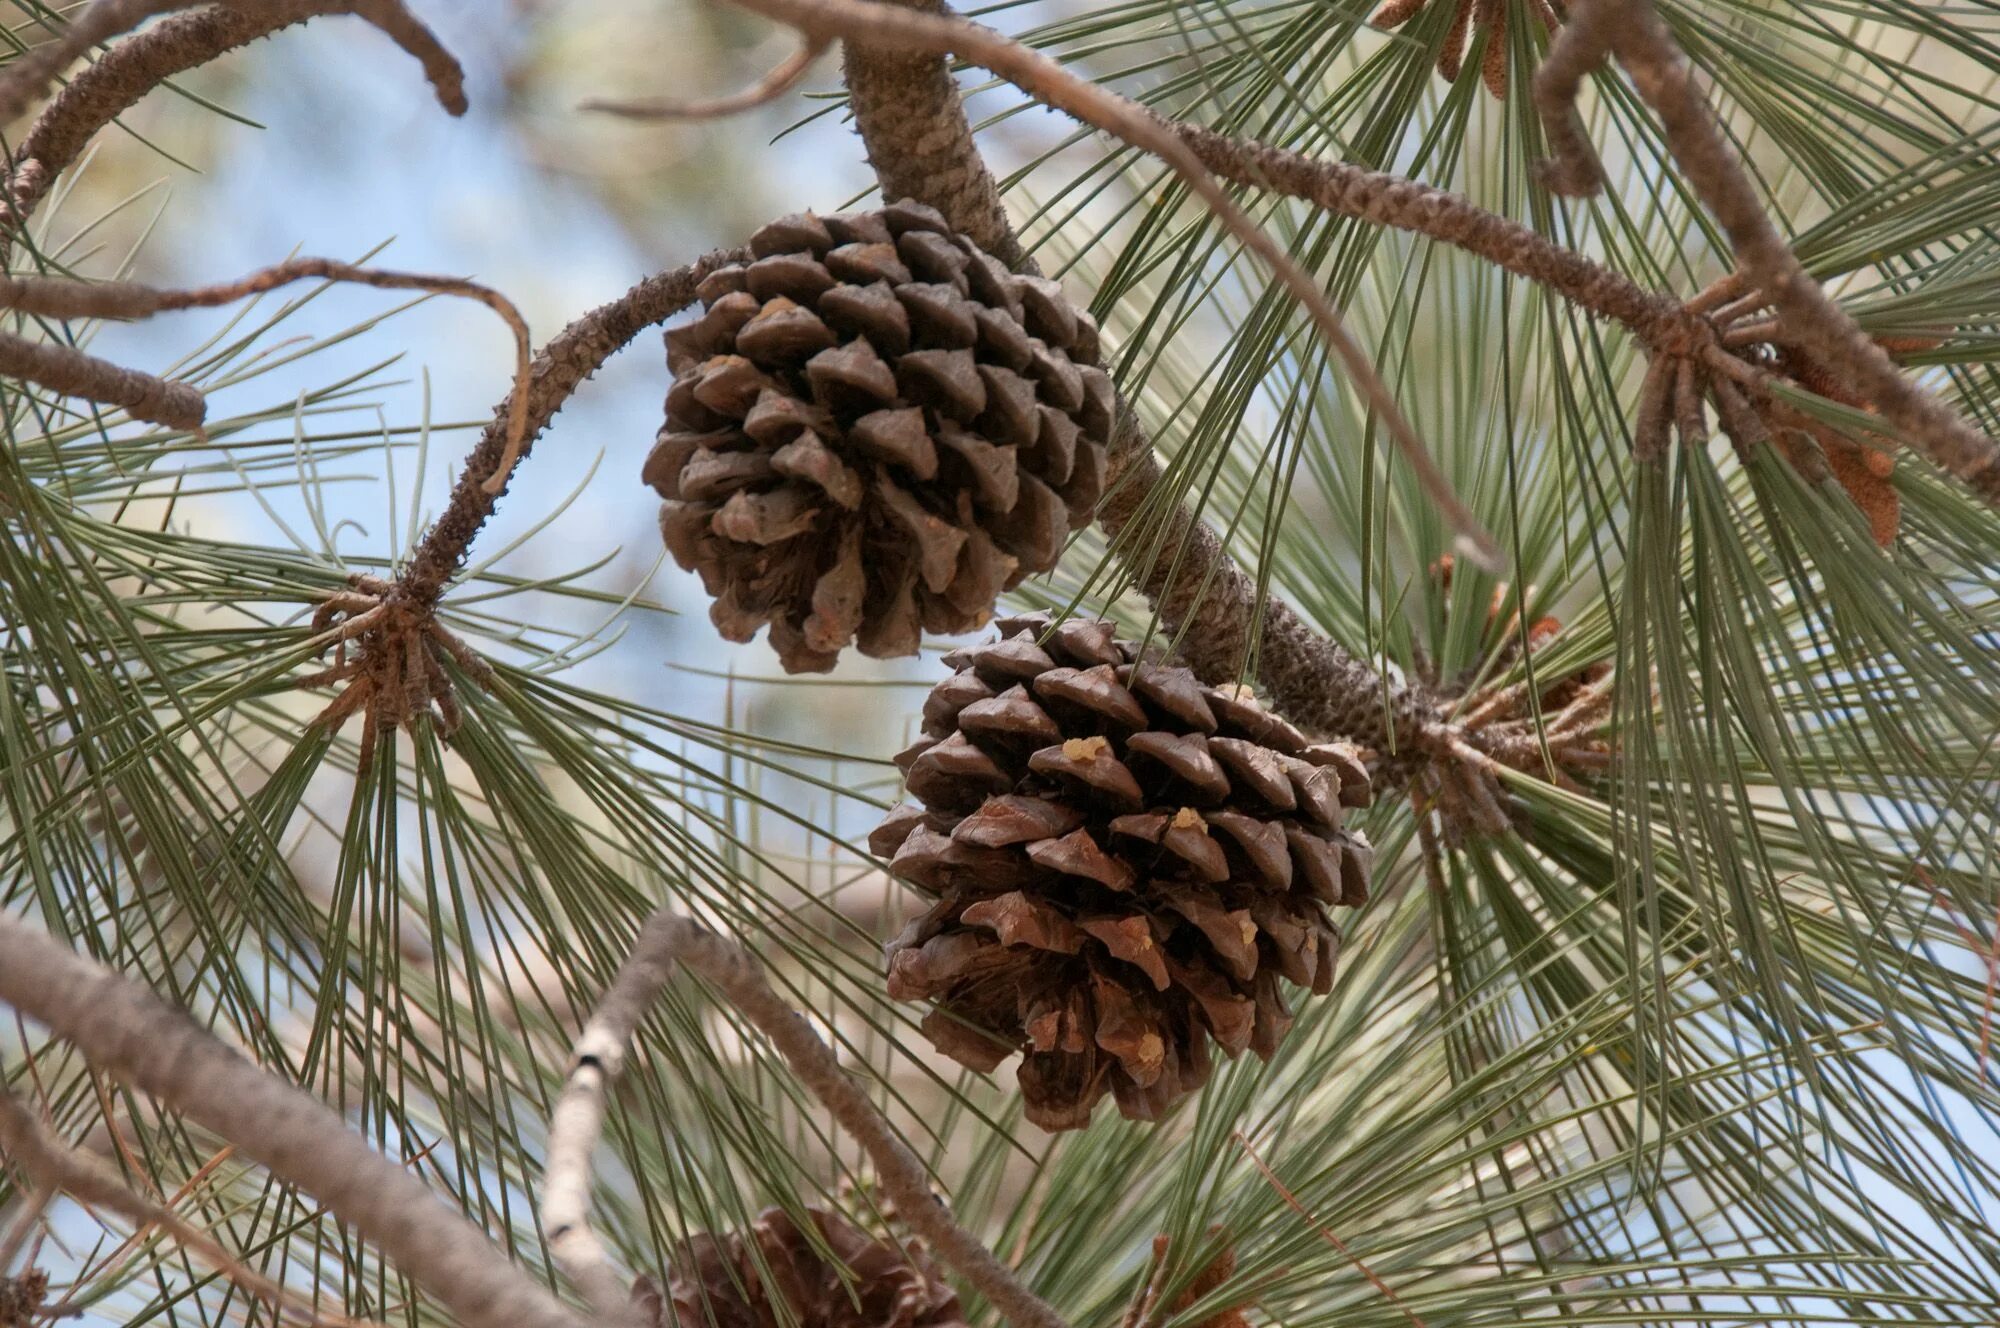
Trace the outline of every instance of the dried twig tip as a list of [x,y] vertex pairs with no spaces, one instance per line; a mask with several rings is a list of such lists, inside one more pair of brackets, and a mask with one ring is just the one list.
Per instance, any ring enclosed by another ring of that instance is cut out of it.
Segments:
[[807,38],[798,50],[770,70],[754,84],[740,92],[715,99],[682,101],[663,99],[622,100],[592,98],[581,103],[578,109],[637,120],[686,120],[716,118],[746,111],[775,101],[794,86],[829,44],[824,38]]

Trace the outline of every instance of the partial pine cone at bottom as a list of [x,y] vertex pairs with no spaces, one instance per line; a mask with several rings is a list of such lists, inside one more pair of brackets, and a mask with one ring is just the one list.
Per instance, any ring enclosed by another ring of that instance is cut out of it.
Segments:
[[1371,800],[1368,772],[1355,748],[1313,743],[1242,690],[1205,687],[1189,669],[1140,654],[1107,623],[1031,616],[1002,620],[1000,639],[945,656],[956,672],[927,697],[923,738],[898,757],[911,801],[892,810],[869,841],[894,874],[937,899],[886,948],[892,997],[937,1002],[922,1027],[938,1048],[974,1070],[989,1071],[1018,1049],[1027,1117],[1048,1131],[1083,1127],[1107,1091],[1127,1118],[1151,1120],[1208,1080],[1211,1038],[1231,1058],[1248,1048],[1268,1060],[1292,1022],[1280,981],[1329,992],[1340,939],[1326,908],[1366,902],[1373,851],[1359,832],[1342,828],[1343,810]]
[[1086,524],[1103,489],[1114,398],[1110,379],[1097,365],[1097,330],[1051,280],[1015,275],[923,205],[904,202],[870,213],[782,218],[752,236],[753,262],[718,269],[699,286],[702,317],[667,334],[671,386],[666,421],[643,474],[663,497],[662,534],[677,563],[702,575],[720,634],[744,642],[765,626],[787,672],[828,670],[849,643],[878,658],[915,654],[923,631],[953,635],[985,625],[999,593],[1054,565],[1069,532]]
[[[671,1260],[666,1293],[642,1278],[632,1296],[650,1328],[966,1328],[958,1300],[919,1247],[906,1249],[868,1235],[839,1214],[812,1206],[806,1210],[821,1242],[817,1247],[791,1216],[776,1207],[759,1214],[748,1233],[698,1234],[678,1246]],[[828,1261],[821,1250],[830,1250],[838,1262]]]

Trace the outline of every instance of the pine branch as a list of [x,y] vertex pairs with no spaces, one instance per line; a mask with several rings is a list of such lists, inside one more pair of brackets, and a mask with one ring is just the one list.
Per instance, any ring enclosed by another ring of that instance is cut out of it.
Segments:
[[64,344],[32,341],[0,331],[0,376],[29,381],[62,395],[121,408],[134,419],[176,429],[199,431],[206,417],[206,402],[202,393],[191,385],[165,380],[143,372],[121,367]]
[[601,1131],[605,1091],[619,1072],[636,1029],[679,963],[716,988],[748,1022],[764,1034],[803,1084],[874,1162],[878,1182],[901,1220],[993,1304],[1014,1328],[1069,1328],[1056,1310],[1026,1287],[981,1241],[957,1223],[930,1187],[928,1170],[840,1065],[834,1053],[803,1018],[772,991],[754,957],[740,945],[663,909],[648,920],[623,966],[576,1044],[569,1081],[552,1120],[544,1214],[552,1246],[603,1316],[615,1318],[629,1298],[586,1225],[591,1155]]
[[[167,1207],[138,1193],[99,1159],[70,1146],[49,1132],[32,1111],[5,1090],[0,1088],[0,1152],[16,1163],[42,1192],[65,1192],[86,1205],[106,1209],[131,1221],[139,1233],[155,1226],[220,1269],[231,1281],[278,1309],[307,1322],[334,1328],[358,1328],[354,1320],[318,1312],[278,1284],[240,1262],[206,1232],[185,1221]],[[0,1269],[9,1261],[0,1257]]]
[[[886,200],[915,199],[936,208],[956,230],[1018,271],[1039,272],[1020,242],[1006,214],[996,182],[977,148],[951,68],[938,54],[850,37],[843,41],[843,69],[856,124]],[[950,14],[945,0],[883,0],[887,6],[900,6],[931,17]]]
[[[16,225],[27,218],[60,173],[74,163],[95,134],[166,81],[265,36],[321,15],[350,14],[374,25],[418,59],[442,106],[454,116],[466,111],[462,69],[426,26],[416,20],[399,0],[266,0],[262,3],[218,3],[196,13],[176,15],[111,47],[43,108],[8,164],[7,199]],[[10,119],[42,94],[62,67],[87,48],[131,28],[150,15],[191,7],[188,3],[117,5],[100,2],[75,21],[60,39],[23,56],[0,77]]]
[[1467,553],[1492,571],[1505,566],[1497,543],[1454,492],[1424,443],[1320,286],[1270,233],[1254,221],[1187,146],[1142,106],[1072,74],[1055,61],[987,27],[953,17],[915,12],[862,0],[732,0],[740,6],[795,27],[810,38],[858,40],[936,56],[954,55],[1008,80],[1035,99],[1138,147],[1169,165],[1249,251],[1257,255],[1306,311],[1374,412]]
[[[163,289],[130,282],[88,282],[61,278],[0,276],[0,308],[52,318],[143,318],[163,312],[224,305],[301,280],[316,278],[379,288],[418,290],[476,300],[494,311],[508,324],[516,342],[516,390],[509,398],[521,402],[507,420],[507,444],[484,483],[502,482],[519,450],[525,426],[525,394],[517,390],[526,383],[531,350],[527,327],[516,307],[496,290],[462,279],[367,268],[324,259],[302,257],[269,267],[236,281],[191,289]],[[197,388],[114,366],[67,346],[30,342],[0,333],[0,373],[10,373],[68,394],[123,407],[136,418],[179,428],[200,429],[207,403]]]
[[377,1246],[388,1260],[470,1328],[577,1328],[577,1319],[525,1274],[480,1230],[436,1198],[410,1171],[376,1152],[323,1103],[257,1067],[143,986],[112,972],[11,915],[0,914],[0,998],[74,1044],[92,1064],[213,1132],[320,1202]]
[[1602,171],[1579,128],[1572,102],[1582,69],[1595,64],[1607,50],[1616,55],[1643,99],[1659,114],[1669,149],[1692,187],[1727,233],[1739,264],[1762,302],[1772,305],[1792,336],[1875,407],[1924,455],[1994,505],[2000,505],[2000,443],[1976,429],[1949,405],[1900,371],[1892,358],[1814,280],[1770,220],[1747,173],[1729,145],[1689,63],[1649,0],[1578,0],[1572,20],[1538,79],[1537,101],[1550,121],[1550,138],[1561,152],[1551,182],[1588,191],[1602,185]]
[[1346,737],[1385,754],[1444,751],[1448,731],[1433,703],[1413,689],[1386,680],[1370,666],[1311,628],[1278,596],[1259,596],[1256,581],[1233,562],[1214,530],[1176,503],[1162,516],[1154,511],[1164,490],[1161,469],[1130,410],[1121,412],[1117,448],[1126,459],[1120,480],[1109,487],[1097,517],[1135,575],[1138,586],[1178,638],[1177,651],[1203,679],[1217,685],[1238,680],[1245,659],[1255,656],[1258,691],[1265,702],[1311,733]]
[[[1238,568],[1213,530],[1176,501],[1167,513],[1164,546],[1178,551],[1170,562],[1149,556],[1115,539],[1143,509],[1157,522],[1162,476],[1150,442],[1127,403],[1121,403],[1108,492],[1097,516],[1169,628],[1179,633],[1191,664],[1211,684],[1236,682],[1247,659],[1256,658],[1259,688],[1274,707],[1316,733],[1349,737],[1382,751],[1442,750],[1435,708],[1417,694],[1386,680],[1368,665],[1310,628],[1277,596],[1259,597],[1254,579]],[[947,62],[937,53],[909,53],[850,36],[844,40],[844,66],[858,128],[888,198],[910,197],[937,208],[954,227],[996,255],[1009,256],[1019,271],[1040,272],[1022,249],[999,203],[997,187],[976,145]],[[933,15],[946,12],[940,0],[889,0]],[[920,158],[929,163],[924,171],[902,171],[899,164]],[[1261,616],[1262,639],[1252,639]]]
[[[716,268],[750,259],[746,249],[716,250],[688,265],[649,277],[622,295],[578,317],[535,355],[524,375],[525,391],[519,386],[503,400],[469,457],[445,511],[425,534],[397,582],[397,594],[424,605],[434,605],[464,561],[472,541],[496,507],[512,468],[500,469],[510,450],[511,420],[521,417],[520,442],[511,448],[517,465],[573,393],[612,355],[626,346],[642,331],[676,315],[693,302],[697,285]],[[489,488],[485,480],[500,475],[502,484]]]
[[1234,183],[1300,199],[1337,214],[1441,241],[1532,281],[1588,313],[1620,323],[1650,347],[1680,341],[1692,335],[1693,316],[1671,295],[1647,290],[1630,279],[1506,217],[1482,209],[1465,198],[1415,180],[1224,135],[1203,126],[1160,118],[1215,174]]

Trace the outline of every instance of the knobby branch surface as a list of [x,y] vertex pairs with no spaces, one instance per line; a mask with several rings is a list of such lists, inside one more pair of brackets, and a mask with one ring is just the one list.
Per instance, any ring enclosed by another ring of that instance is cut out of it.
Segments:
[[[192,289],[162,289],[131,282],[88,282],[63,278],[0,275],[0,308],[51,318],[142,318],[169,311],[221,306],[301,280],[317,279],[389,289],[410,289],[471,299],[488,306],[506,322],[516,341],[516,389],[509,398],[522,403],[507,419],[508,441],[486,483],[501,482],[518,453],[526,422],[524,387],[531,359],[527,325],[511,301],[490,288],[462,279],[369,268],[318,258],[300,258],[281,263],[232,282]],[[63,393],[123,406],[137,418],[174,427],[199,428],[205,417],[206,402],[197,389],[111,366],[65,345],[29,342],[7,337],[15,346],[0,345],[0,372],[12,372]],[[24,366],[18,371],[7,367],[9,361]]]
[[[395,585],[398,594],[433,607],[465,558],[472,541],[493,511],[513,469],[583,381],[645,329],[667,320],[693,303],[697,286],[716,268],[751,260],[746,248],[713,251],[690,264],[649,277],[620,296],[576,318],[536,353],[517,385],[501,403],[468,458],[445,510],[424,536]],[[486,479],[498,476],[502,483],[489,488]],[[520,420],[518,444],[513,443],[516,419]]]
[[[1039,275],[1039,269],[1020,242],[1005,211],[996,182],[975,144],[963,101],[947,61],[938,54],[871,42],[855,34],[843,39],[843,72],[857,128],[886,200],[915,199],[937,208],[953,228],[1016,270]],[[933,17],[950,13],[943,0],[880,0]]]
[[486,1234],[436,1197],[409,1170],[375,1151],[332,1110],[304,1091],[263,1071],[146,988],[97,964],[15,916],[0,913],[0,999],[72,1043],[96,1069],[161,1101],[324,1204],[331,1214],[374,1244],[393,1267],[411,1278],[467,1328],[580,1328],[580,1321],[514,1264]]
[[544,1205],[545,1225],[560,1259],[606,1318],[619,1315],[630,1297],[587,1226],[590,1157],[602,1129],[605,1092],[621,1068],[633,1034],[679,963],[708,983],[769,1040],[801,1082],[870,1156],[882,1191],[902,1221],[991,1303],[1014,1328],[1068,1328],[1058,1311],[1028,1289],[976,1236],[957,1224],[930,1186],[928,1172],[808,1022],[773,992],[754,957],[740,945],[663,909],[647,920],[632,951],[576,1045],[569,1080],[552,1120]]
[[[4,200],[16,226],[27,218],[60,173],[74,163],[95,134],[166,81],[263,37],[315,17],[347,13],[378,28],[419,61],[442,106],[454,116],[467,108],[461,66],[399,0],[237,0],[170,17],[116,44],[82,70],[42,109],[8,162]],[[0,97],[12,118],[43,94],[54,76],[83,51],[159,13],[190,8],[189,2],[109,6],[101,0],[54,39],[19,59],[0,76]]]
[[1550,182],[1589,192],[1602,185],[1603,173],[1576,117],[1573,100],[1582,72],[1609,51],[1615,54],[1641,96],[1660,117],[1668,147],[1687,180],[1727,234],[1738,263],[1762,304],[1769,305],[1792,336],[1882,413],[1915,448],[1988,501],[2000,506],[2000,443],[1979,431],[1940,398],[1901,371],[1885,348],[1864,332],[1809,274],[1770,219],[1745,168],[1729,144],[1693,69],[1650,0],[1579,0],[1572,8],[1571,24],[1537,82],[1537,102],[1551,122],[1551,141],[1562,153]]
[[989,28],[954,17],[856,0],[734,0],[738,5],[794,27],[811,38],[834,38],[938,56],[953,55],[1011,82],[1033,98],[1154,155],[1173,169],[1221,222],[1272,271],[1309,315],[1383,425],[1426,492],[1469,555],[1496,572],[1505,566],[1497,543],[1454,492],[1365,352],[1347,332],[1339,314],[1319,286],[1275,238],[1249,216],[1188,146],[1144,107],[1070,72],[1058,63]]

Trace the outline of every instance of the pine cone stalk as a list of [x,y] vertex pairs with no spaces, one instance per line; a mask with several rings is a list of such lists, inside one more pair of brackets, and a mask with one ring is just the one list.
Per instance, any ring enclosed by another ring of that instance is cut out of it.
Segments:
[[922,1027],[938,1048],[969,1067],[989,1071],[1016,1050],[1028,1118],[1049,1131],[1082,1127],[1107,1091],[1127,1118],[1151,1120],[1208,1080],[1211,1040],[1232,1058],[1247,1048],[1268,1059],[1291,1024],[1283,983],[1329,992],[1340,938],[1326,909],[1366,902],[1373,852],[1362,834],[1342,827],[1344,809],[1370,801],[1369,776],[1356,750],[1344,744],[1315,745],[1240,689],[1203,686],[1191,671],[1115,640],[1112,624],[1033,616],[1003,620],[1000,639],[947,655],[954,672],[926,699],[924,737],[899,757],[911,801],[893,810],[870,839],[895,874],[936,899],[888,948],[890,995],[937,1002]]

